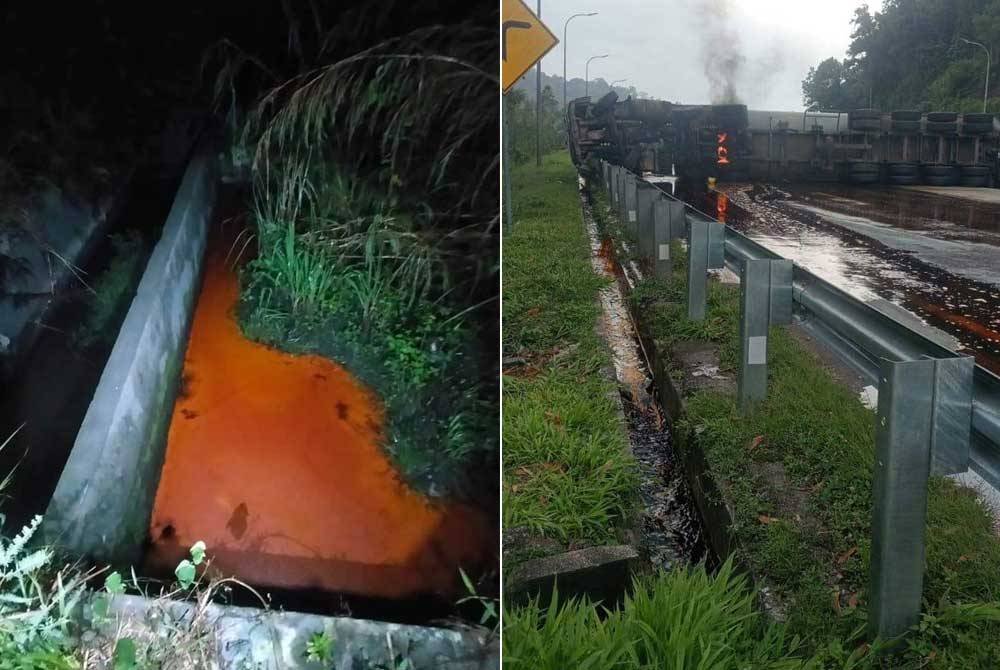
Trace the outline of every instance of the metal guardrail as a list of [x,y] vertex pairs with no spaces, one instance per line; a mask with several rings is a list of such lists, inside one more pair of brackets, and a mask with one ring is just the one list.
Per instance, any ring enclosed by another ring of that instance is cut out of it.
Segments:
[[[797,323],[827,346],[871,383],[878,388],[882,359],[898,361],[954,357],[956,353],[906,325],[868,305],[794,263],[793,270],[793,302]],[[970,456],[972,469],[996,488],[1000,490],[1000,377],[976,364],[973,377],[973,402]],[[736,272],[750,259],[782,259],[782,257],[727,225],[725,231],[725,262],[727,267]],[[685,208],[709,220],[716,219],[660,189],[667,198],[684,204]]]

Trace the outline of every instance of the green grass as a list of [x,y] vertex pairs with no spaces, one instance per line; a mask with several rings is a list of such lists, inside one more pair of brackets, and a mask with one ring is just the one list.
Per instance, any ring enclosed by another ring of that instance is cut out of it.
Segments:
[[521,356],[526,362],[503,377],[504,528],[521,527],[570,547],[617,542],[634,513],[636,484],[635,465],[627,449],[627,437],[614,403],[615,384],[601,373],[612,362],[601,338],[595,330],[600,310],[596,296],[606,282],[591,269],[589,241],[582,222],[575,170],[564,152],[545,157],[542,168],[522,166],[513,170],[514,230],[504,241],[503,306],[503,339],[505,356]]
[[632,592],[621,607],[603,611],[590,602],[574,599],[560,603],[556,594],[545,609],[536,602],[504,612],[503,663],[507,670],[563,670],[581,668],[608,670],[642,668],[661,670],[736,670],[744,668],[797,669],[819,666],[795,657],[801,641],[789,635],[784,626],[767,621],[755,604],[755,597],[744,578],[735,574],[728,562],[714,575],[708,574],[702,565],[689,570],[679,569],[637,579]]
[[[753,571],[762,576],[787,605],[789,631],[804,638],[819,660],[841,667],[832,661],[865,624],[870,551],[874,438],[874,414],[862,406],[852,392],[834,380],[817,359],[784,329],[774,328],[769,339],[768,399],[749,416],[740,415],[733,397],[699,391],[687,400],[687,415],[680,420],[676,435],[682,449],[701,448],[734,511],[734,529]],[[996,667],[1000,654],[1000,630],[995,603],[1000,597],[1000,543],[991,530],[990,518],[973,493],[944,478],[932,478],[929,490],[924,620],[897,667],[967,668]],[[718,343],[723,371],[734,375],[738,345],[739,292],[737,288],[711,283],[706,322],[688,323],[683,306],[684,274],[678,271],[672,285],[646,280],[638,285],[630,298],[640,303],[656,340],[666,346],[686,340],[707,340]],[[800,502],[790,507],[787,495],[778,495],[766,470],[779,464]],[[613,232],[617,223],[605,218],[601,223]],[[675,254],[676,269],[683,268],[683,258]]]
[[92,287],[94,293],[89,296],[88,309],[83,319],[74,332],[74,341],[78,346],[87,347],[99,344],[109,345],[117,337],[117,329],[113,327],[113,323],[123,312],[130,302],[140,279],[145,259],[144,242],[140,234],[135,230],[111,236],[112,258],[108,266],[95,280]]

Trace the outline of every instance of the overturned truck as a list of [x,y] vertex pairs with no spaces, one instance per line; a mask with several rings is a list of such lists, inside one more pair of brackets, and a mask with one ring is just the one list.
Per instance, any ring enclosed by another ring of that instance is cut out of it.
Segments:
[[861,185],[914,185],[984,187],[1000,185],[1000,121],[992,114],[859,109],[848,112],[792,112],[749,110],[743,105],[685,105],[656,100],[628,99],[620,102],[613,91],[594,103],[586,97],[573,100],[567,107],[570,152],[580,171],[589,172],[600,158],[635,172],[674,175],[692,184],[713,177],[720,181],[769,180],[812,181],[838,181]]
[[570,154],[579,170],[591,171],[600,159],[621,165],[636,173],[648,172],[697,179],[712,177],[721,180],[744,180],[748,178],[749,161],[751,145],[748,130],[748,111],[745,105],[684,105],[663,101],[628,98],[621,102],[613,91],[593,103],[589,97],[578,98],[570,102],[567,107]]

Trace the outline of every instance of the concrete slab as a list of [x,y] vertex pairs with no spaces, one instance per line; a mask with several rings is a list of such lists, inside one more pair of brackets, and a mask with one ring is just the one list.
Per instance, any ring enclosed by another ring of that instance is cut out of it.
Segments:
[[553,588],[557,588],[561,599],[573,596],[586,596],[593,601],[599,601],[609,605],[619,602],[631,584],[632,573],[639,559],[639,554],[636,548],[630,545],[595,546],[522,562],[511,571],[505,586],[505,596],[515,602],[522,602],[537,595],[543,605],[551,600]]
[[165,448],[165,436],[182,365],[183,354],[200,277],[208,224],[216,201],[218,170],[213,152],[205,148],[189,163],[160,238],[151,256],[91,402],[46,513],[42,532],[47,542],[59,545],[69,553],[119,565],[139,563]]
[[[499,670],[499,644],[496,636],[484,628],[440,628],[406,625],[343,617],[335,617],[214,604],[198,607],[192,602],[127,595],[111,596],[108,616],[95,620],[91,606],[84,607],[83,645],[90,650],[108,649],[119,636],[131,637],[139,650],[152,639],[162,649],[181,637],[198,638],[197,648],[205,654],[194,657],[205,670],[319,670],[332,667],[342,670],[361,670],[374,667],[396,667],[389,655],[389,643],[395,654],[402,654],[415,670]],[[307,640],[316,633],[324,633],[333,640],[333,658],[326,664],[306,661],[305,654]],[[180,654],[191,652],[195,645],[190,649],[178,647],[171,660],[186,668]]]

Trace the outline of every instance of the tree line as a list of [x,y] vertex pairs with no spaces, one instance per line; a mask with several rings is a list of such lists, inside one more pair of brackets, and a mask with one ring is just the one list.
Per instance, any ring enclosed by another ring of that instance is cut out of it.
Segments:
[[985,50],[962,39],[982,43],[991,53],[989,112],[1000,112],[1000,88],[996,88],[996,47],[1000,46],[1000,0],[885,0],[881,11],[873,11],[865,4],[855,10],[851,40],[845,59],[828,58],[810,69],[802,85],[804,103],[809,110],[840,111],[871,107],[889,111],[899,109],[958,111],[982,111],[987,59]]

